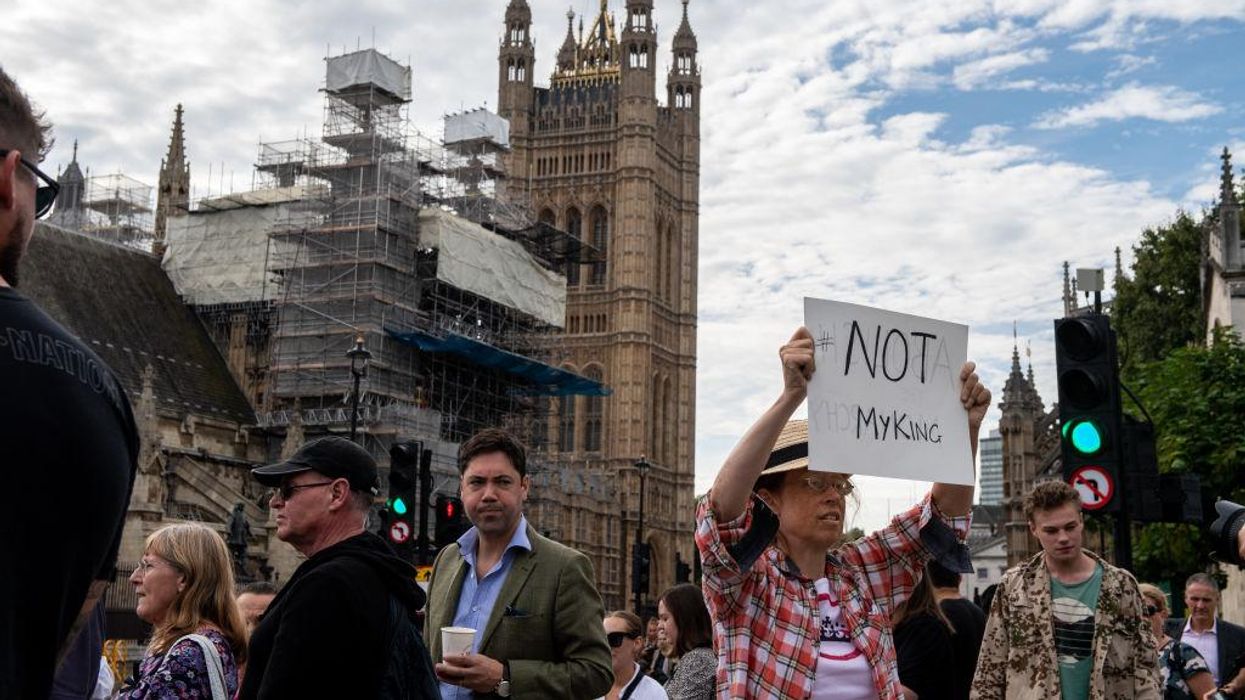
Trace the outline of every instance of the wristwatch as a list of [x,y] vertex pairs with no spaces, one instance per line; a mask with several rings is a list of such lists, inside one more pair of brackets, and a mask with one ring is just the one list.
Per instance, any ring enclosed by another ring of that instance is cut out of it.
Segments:
[[502,678],[492,692],[501,698],[507,698],[511,696],[510,679],[510,671],[508,662],[503,662],[503,669]]

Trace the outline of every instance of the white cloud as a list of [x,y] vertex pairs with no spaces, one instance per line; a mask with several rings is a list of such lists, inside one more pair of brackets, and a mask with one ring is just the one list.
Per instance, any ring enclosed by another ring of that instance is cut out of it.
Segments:
[[953,72],[952,80],[956,87],[963,90],[970,90],[981,86],[996,77],[1023,67],[1046,62],[1050,56],[1050,51],[1042,47],[993,55],[956,66]]
[[1109,81],[1131,74],[1147,67],[1157,65],[1157,58],[1153,56],[1140,56],[1133,54],[1125,53],[1115,57],[1116,67],[1106,74],[1105,78]]
[[1038,128],[1053,129],[1072,127],[1089,127],[1104,121],[1120,121],[1136,118],[1165,122],[1182,122],[1214,115],[1222,111],[1222,107],[1205,101],[1199,96],[1174,86],[1144,86],[1133,83],[1117,89],[1090,103],[1051,112],[1039,116],[1033,125]]

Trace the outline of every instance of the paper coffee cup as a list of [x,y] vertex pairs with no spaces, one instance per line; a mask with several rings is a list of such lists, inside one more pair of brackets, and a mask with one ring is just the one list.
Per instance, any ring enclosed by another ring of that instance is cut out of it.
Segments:
[[476,630],[472,628],[460,627],[441,627],[443,656],[467,654],[471,652],[474,641]]

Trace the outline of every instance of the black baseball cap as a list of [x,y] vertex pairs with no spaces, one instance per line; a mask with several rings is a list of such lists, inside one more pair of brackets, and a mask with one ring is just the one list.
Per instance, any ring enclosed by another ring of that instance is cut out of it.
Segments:
[[288,459],[282,462],[253,469],[251,473],[263,486],[278,487],[285,476],[308,471],[314,471],[330,478],[347,478],[353,490],[375,494],[379,493],[377,464],[369,453],[351,440],[336,436],[330,436],[307,443],[300,448]]

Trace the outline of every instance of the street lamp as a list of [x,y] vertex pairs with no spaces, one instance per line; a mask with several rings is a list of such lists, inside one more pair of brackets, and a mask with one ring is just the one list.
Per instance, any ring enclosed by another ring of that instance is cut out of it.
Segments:
[[350,360],[350,369],[353,379],[352,411],[351,416],[350,439],[355,442],[357,435],[359,392],[361,378],[366,375],[368,363],[373,354],[364,347],[364,335],[360,332],[355,339],[355,347],[345,353]]
[[[647,473],[651,465],[642,454],[639,459],[633,463],[640,476],[640,494],[638,524],[636,535],[636,552],[643,552],[644,546],[644,524],[646,480]],[[642,585],[633,585],[634,602],[637,614],[640,614],[643,597]],[[633,559],[633,567],[642,566],[647,566],[647,563],[641,562],[642,556]],[[633,576],[633,581],[640,581],[647,578],[641,574]]]

